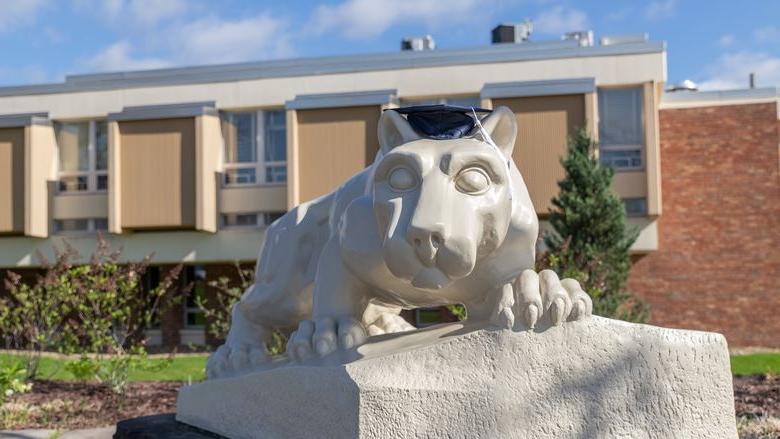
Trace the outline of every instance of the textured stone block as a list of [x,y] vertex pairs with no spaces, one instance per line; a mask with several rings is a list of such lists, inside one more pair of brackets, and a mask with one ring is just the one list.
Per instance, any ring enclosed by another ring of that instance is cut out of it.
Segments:
[[726,341],[720,334],[666,329],[597,318],[534,331],[494,330],[455,323],[406,334],[376,337],[354,352],[339,352],[304,365],[277,364],[277,368],[211,381],[183,388],[179,396],[176,419],[232,438],[330,437],[335,438],[418,437],[551,438],[574,437],[650,437],[723,438],[736,437],[732,385]]

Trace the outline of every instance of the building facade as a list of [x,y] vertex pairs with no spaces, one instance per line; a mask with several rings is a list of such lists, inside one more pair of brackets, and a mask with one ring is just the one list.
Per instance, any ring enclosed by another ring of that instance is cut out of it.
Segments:
[[[665,43],[634,37],[559,41],[506,43],[469,49],[431,50],[70,76],[62,83],[0,88],[0,269],[35,270],[37,250],[47,255],[64,237],[85,256],[93,251],[98,230],[131,261],[152,253],[161,270],[173,264],[186,264],[185,280],[202,283],[228,272],[235,261],[252,264],[263,241],[265,226],[294,205],[329,192],[372,161],[378,148],[375,125],[383,108],[437,102],[487,107],[508,106],[517,114],[519,132],[514,156],[543,224],[563,172],[559,162],[571,134],[582,127],[600,141],[600,161],[616,170],[613,189],[625,202],[630,221],[642,231],[632,250],[636,263],[630,285],[654,306],[654,322],[672,326],[719,330],[737,345],[780,345],[780,341],[754,328],[756,307],[768,315],[780,306],[780,291],[770,284],[779,273],[777,93],[772,89],[713,95],[697,92],[665,94],[666,72]],[[162,322],[159,338],[164,344],[200,344],[206,340],[202,320],[193,304],[185,302]],[[764,272],[745,268],[760,259]],[[769,322],[767,328],[780,329],[780,324]]]

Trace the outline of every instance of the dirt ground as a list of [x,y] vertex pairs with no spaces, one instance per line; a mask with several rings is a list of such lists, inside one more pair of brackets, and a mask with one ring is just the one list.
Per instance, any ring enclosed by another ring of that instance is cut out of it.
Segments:
[[[64,430],[114,425],[119,420],[141,416],[175,411],[176,394],[182,383],[172,382],[136,382],[131,384],[124,399],[117,398],[100,384],[53,381],[35,381],[32,392],[12,397],[0,410],[0,429],[50,428]],[[780,418],[780,377],[764,376],[734,377],[735,403],[737,416],[742,423]],[[780,437],[776,436],[742,436],[747,437]]]

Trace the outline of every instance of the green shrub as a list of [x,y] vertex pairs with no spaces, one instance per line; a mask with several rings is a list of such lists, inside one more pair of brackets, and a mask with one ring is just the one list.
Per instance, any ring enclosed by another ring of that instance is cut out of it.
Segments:
[[21,363],[17,362],[11,362],[0,366],[0,405],[2,405],[8,397],[18,393],[24,393],[32,389],[32,385],[26,381],[27,371]]

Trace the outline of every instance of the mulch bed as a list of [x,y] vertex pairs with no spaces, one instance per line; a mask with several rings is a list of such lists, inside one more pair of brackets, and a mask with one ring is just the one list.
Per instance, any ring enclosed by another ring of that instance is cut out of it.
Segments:
[[[154,414],[174,412],[177,392],[183,384],[176,382],[138,382],[130,383],[125,399],[118,399],[101,385],[94,383],[87,383],[52,381],[35,381],[32,393],[14,396],[2,409],[3,415],[0,421],[0,429],[44,428],[69,429],[88,428],[112,425],[120,420]],[[762,417],[767,416],[780,417],[780,377],[766,376],[734,377],[735,401],[737,416]]]
[[31,392],[15,396],[3,406],[0,421],[0,429],[48,428],[66,430],[110,426],[121,420],[153,414],[175,412],[176,398],[178,390],[183,384],[178,382],[131,382],[124,398],[118,398],[102,385],[95,383],[52,381],[35,381]]
[[756,376],[734,377],[735,408],[737,416],[745,416],[756,417],[765,416],[780,417],[780,376],[774,376],[770,375],[766,376]]

